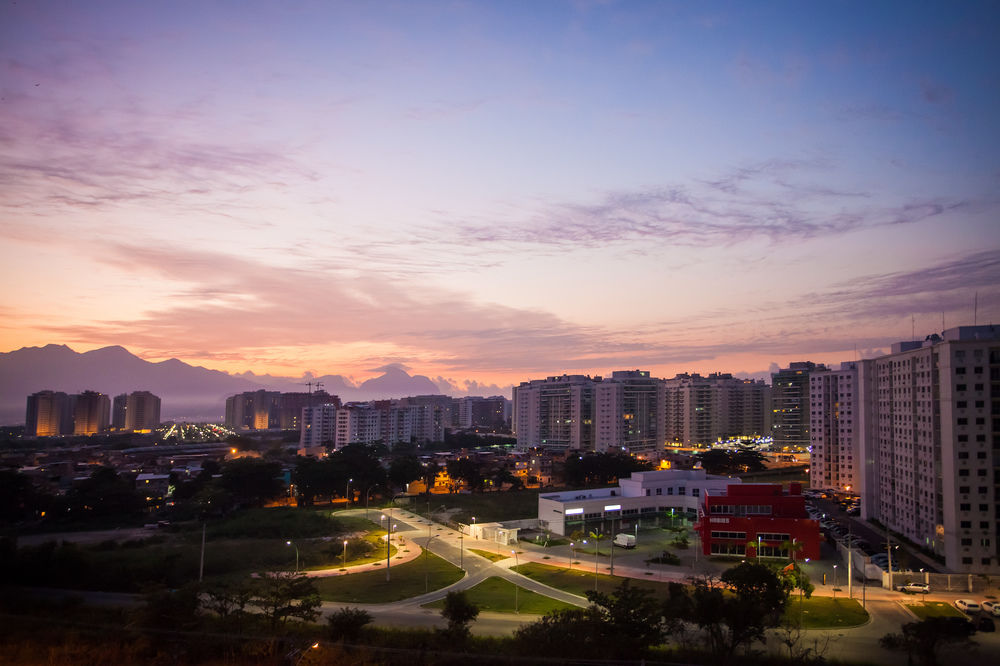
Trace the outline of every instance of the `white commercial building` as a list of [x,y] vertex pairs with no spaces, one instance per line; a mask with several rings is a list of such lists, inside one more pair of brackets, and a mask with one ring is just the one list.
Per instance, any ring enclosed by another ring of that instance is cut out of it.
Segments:
[[697,516],[701,497],[707,492],[724,492],[729,485],[740,483],[738,478],[708,475],[704,470],[671,470],[634,472],[629,479],[620,480],[617,487],[540,494],[538,514],[540,526],[560,535],[567,535],[578,529],[586,533],[597,527],[608,534],[643,524],[655,524],[662,519]]
[[944,559],[949,571],[988,574],[999,574],[997,509],[1000,457],[1000,326],[957,327],[923,340],[895,343],[890,353],[861,368],[858,384],[871,415],[862,412],[863,449],[864,463],[859,470],[862,493],[862,517],[874,519]]

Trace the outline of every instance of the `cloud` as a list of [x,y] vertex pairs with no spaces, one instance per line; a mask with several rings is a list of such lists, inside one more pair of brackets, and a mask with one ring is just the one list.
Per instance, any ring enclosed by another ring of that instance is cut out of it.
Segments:
[[923,78],[920,83],[922,96],[925,101],[932,104],[938,104],[950,101],[952,99],[954,92],[951,88],[945,85],[927,78]]
[[[552,205],[522,215],[522,219],[492,219],[481,223],[462,220],[449,220],[448,231],[463,248],[479,248],[480,253],[488,255],[499,245],[529,252],[533,249],[579,247],[605,247],[611,244],[637,242],[690,247],[729,246],[763,239],[775,245],[838,235],[885,226],[913,224],[966,206],[964,201],[933,196],[890,204],[876,202],[871,192],[837,189],[824,184],[824,175],[833,167],[828,161],[818,160],[770,160],[737,168],[712,178],[643,189],[608,192],[595,204],[571,203]],[[437,244],[450,237],[437,228],[429,236]]]
[[369,369],[368,371],[374,373],[383,373],[395,370],[399,370],[408,373],[412,368],[409,366],[402,363],[395,362]]

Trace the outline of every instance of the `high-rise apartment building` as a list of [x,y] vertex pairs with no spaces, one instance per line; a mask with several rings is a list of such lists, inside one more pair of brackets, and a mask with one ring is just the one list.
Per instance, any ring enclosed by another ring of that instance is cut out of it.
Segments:
[[115,431],[124,431],[126,427],[126,419],[128,394],[124,393],[114,396],[112,401],[111,420],[111,428]]
[[524,382],[513,388],[513,430],[517,438],[517,447],[523,449],[535,447],[560,448],[578,450],[594,450],[595,389],[596,383],[590,376],[576,375],[562,375]]
[[772,374],[772,434],[774,446],[796,450],[806,450],[810,443],[810,408],[809,404],[810,386],[809,379],[810,373],[816,370],[827,370],[824,365],[811,362],[792,362],[788,368]]
[[650,377],[649,371],[634,370],[630,371],[614,371],[611,377],[595,382],[595,392],[594,449],[599,452],[612,451],[635,453],[645,453],[662,450],[662,439],[658,434],[658,418],[657,399],[660,380]]
[[863,517],[877,519],[888,528],[943,557],[949,571],[990,574],[1000,573],[998,557],[1000,474],[1000,327],[994,325],[953,328],[923,340],[894,343],[892,352],[859,369],[859,383],[863,399],[870,407],[870,415],[862,412],[862,430],[870,434],[864,439],[860,472]]
[[659,430],[667,445],[676,444],[688,446],[703,445],[730,438],[766,436],[770,429],[770,387],[761,380],[734,378],[731,374],[713,373],[706,376],[686,373],[661,381],[658,400],[661,424]]
[[869,381],[871,360],[841,363],[839,370],[816,370],[810,373],[810,487],[820,489],[830,489],[846,492],[858,492],[860,487],[860,471],[862,442],[865,434],[861,425],[870,422],[870,417],[864,418],[863,412],[869,408],[861,396],[871,394],[861,390],[860,381]]
[[129,394],[126,402],[125,429],[132,431],[147,431],[156,428],[160,423],[161,399],[157,396],[148,391],[136,391]]
[[75,435],[94,435],[108,430],[110,423],[110,400],[108,396],[102,393],[89,390],[74,396],[73,417],[74,426],[73,431]]
[[26,425],[25,432],[26,436],[42,437],[73,434],[73,402],[70,396],[63,392],[45,390],[27,396],[26,409]]
[[455,399],[458,411],[456,425],[461,428],[503,428],[506,424],[508,400],[501,396],[483,397],[470,396]]

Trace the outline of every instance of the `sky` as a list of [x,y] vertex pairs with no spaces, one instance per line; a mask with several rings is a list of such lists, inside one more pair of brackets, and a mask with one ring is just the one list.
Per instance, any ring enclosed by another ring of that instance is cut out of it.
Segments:
[[516,2],[40,2],[0,5],[0,351],[58,342],[80,351],[118,344],[151,361],[171,358],[231,372],[342,374],[360,382],[392,363],[432,378],[447,392],[486,394],[526,380],[564,373],[605,374],[615,369],[645,369],[660,377],[682,372],[762,373],[798,360],[832,363],[880,354],[892,343],[959,325],[1000,323],[1000,5],[994,2]]

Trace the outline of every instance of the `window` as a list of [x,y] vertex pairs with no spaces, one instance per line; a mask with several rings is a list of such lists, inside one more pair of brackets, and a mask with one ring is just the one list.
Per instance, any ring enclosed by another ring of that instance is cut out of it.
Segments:
[[682,486],[678,488],[678,495],[685,495],[686,493],[686,487]]
[[963,557],[962,559],[962,563],[965,564],[972,564],[972,562],[973,558],[969,557]]
[[965,384],[957,384],[956,386],[956,390],[959,391],[963,391],[967,390],[967,385]]
[[699,496],[700,489],[698,488],[692,488],[692,496],[697,497]]
[[662,495],[662,488],[656,488],[656,494],[657,496]]
[[970,538],[962,538],[961,541],[961,545],[964,546],[971,546],[972,544],[972,539]]
[[961,400],[963,401],[957,401],[956,406],[958,408],[966,408],[967,406],[967,401]]
[[961,426],[963,425],[967,425],[968,421],[968,419],[963,417],[957,419],[957,424]]
[[989,527],[989,522],[987,521],[980,521],[979,525],[980,529],[988,529]]
[[960,527],[963,529],[971,529],[971,521],[960,521]]
[[959,493],[962,494],[967,494],[971,491],[969,486],[960,486],[959,489]]
[[956,367],[955,370],[955,374],[958,375],[965,375],[966,373],[966,368],[964,367]]
[[971,504],[967,503],[961,503],[960,506],[960,511],[970,511],[971,509]]

